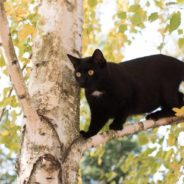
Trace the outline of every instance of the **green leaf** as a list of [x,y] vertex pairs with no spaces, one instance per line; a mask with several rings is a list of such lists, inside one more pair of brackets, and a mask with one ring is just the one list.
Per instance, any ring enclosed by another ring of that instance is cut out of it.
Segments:
[[97,3],[97,0],[88,0],[88,3],[90,7],[95,7]]
[[142,18],[140,14],[137,13],[133,15],[130,19],[132,23],[134,26],[138,26],[142,25],[143,21],[142,23]]
[[140,145],[144,145],[148,143],[148,138],[146,134],[144,133],[140,133],[139,136],[139,141]]
[[171,134],[170,134],[167,141],[169,146],[171,146],[175,145],[175,141],[176,141],[175,137]]
[[178,29],[178,33],[179,35],[183,34],[183,29]]
[[127,25],[126,24],[122,24],[121,26],[120,24],[119,31],[119,32],[123,32],[124,33],[127,29]]
[[177,0],[177,3],[181,4],[184,3],[184,0]]
[[106,177],[108,182],[109,182],[118,175],[116,174],[118,173],[116,173],[112,171],[113,172],[109,172],[105,174]]
[[163,7],[164,9],[164,1],[156,0],[155,2],[156,6],[157,6],[162,9]]
[[5,64],[4,60],[1,56],[0,54],[0,67],[1,67],[5,66]]
[[126,12],[118,12],[117,17],[118,15],[118,18],[122,19],[126,19],[127,17],[127,16]]
[[180,48],[183,48],[184,46],[184,38],[180,38],[178,41],[178,44]]
[[170,19],[169,30],[170,33],[177,29],[180,25],[181,23],[181,14],[178,10],[178,12],[173,13]]
[[158,14],[159,13],[155,12],[151,14],[148,18],[149,21],[152,22],[156,20],[157,18],[158,20]]
[[131,12],[135,12],[140,10],[141,9],[140,5],[136,4],[135,5],[131,5],[129,8],[130,13]]

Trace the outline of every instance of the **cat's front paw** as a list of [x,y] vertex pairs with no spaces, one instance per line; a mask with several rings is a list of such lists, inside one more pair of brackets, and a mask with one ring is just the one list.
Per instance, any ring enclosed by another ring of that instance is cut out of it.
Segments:
[[84,131],[80,131],[80,135],[81,134],[83,138],[87,139],[88,138],[92,136],[89,134],[89,133]]

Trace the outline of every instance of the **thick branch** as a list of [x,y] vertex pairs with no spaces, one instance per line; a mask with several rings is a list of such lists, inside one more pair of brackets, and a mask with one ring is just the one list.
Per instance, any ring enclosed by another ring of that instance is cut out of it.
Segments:
[[[18,61],[17,56],[16,56],[9,29],[8,23],[3,5],[3,1],[1,0],[0,3],[0,44],[3,56],[5,60],[9,74],[13,84],[15,90],[18,97],[24,113],[26,118],[27,118],[27,127],[30,131],[34,131],[31,129],[36,128],[34,129],[38,128],[35,126],[37,124],[36,122],[40,121],[39,117],[36,111],[33,107],[31,103],[30,96],[25,85],[21,70]],[[36,124],[32,126],[29,124],[34,122]]]
[[130,124],[129,124],[122,129],[124,130],[118,131],[110,131],[106,133],[98,134],[92,137],[85,142],[83,147],[83,151],[88,148],[91,147],[95,147],[108,141],[113,138],[119,138],[125,136],[134,134],[139,132],[143,130],[146,130],[151,128],[155,128],[160,126],[174,124],[184,122],[184,116],[180,116],[182,117],[173,117],[163,118],[157,121],[149,120],[143,121],[145,122],[141,122]]

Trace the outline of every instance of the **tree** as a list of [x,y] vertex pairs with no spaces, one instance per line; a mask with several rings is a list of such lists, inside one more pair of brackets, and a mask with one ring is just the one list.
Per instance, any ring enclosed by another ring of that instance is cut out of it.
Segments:
[[[66,53],[72,53],[79,56],[81,51],[82,9],[82,1],[70,1],[50,2],[43,0],[39,9],[39,18],[37,35],[34,44],[32,58],[32,62],[33,66],[30,78],[30,82],[29,95],[25,87],[23,81],[20,75],[20,71],[15,54],[13,50],[12,44],[9,40],[8,30],[1,0],[1,34],[2,48],[12,81],[17,93],[17,95],[24,111],[26,125],[23,131],[22,147],[18,163],[19,179],[19,183],[32,183],[36,182],[41,183],[75,183],[77,179],[77,172],[81,155],[84,150],[92,145],[96,146],[107,141],[113,137],[120,137],[138,132],[145,129],[175,122],[183,121],[183,117],[179,118],[168,118],[157,122],[149,121],[128,126],[123,131],[117,132],[110,132],[95,136],[87,141],[83,140],[79,135],[79,90],[73,78],[71,78],[72,72],[72,68],[70,64],[67,60]],[[138,27],[143,26],[141,21],[145,19],[136,19],[136,12],[146,14],[140,6],[132,6],[129,11],[135,12],[131,20]],[[89,1],[94,7],[94,1]],[[123,19],[121,14],[118,16]],[[124,29],[122,26],[120,30]]]
[[[10,70],[15,70],[15,73],[10,73],[16,92],[24,111],[26,124],[23,131],[22,146],[18,163],[19,183],[32,183],[36,182],[43,183],[73,183],[76,181],[77,173],[76,171],[78,166],[76,164],[78,159],[77,152],[64,155],[64,151],[67,152],[70,145],[79,132],[77,123],[79,115],[79,100],[78,89],[75,84],[74,80],[70,76],[72,72],[72,68],[70,64],[66,62],[66,52],[72,52],[79,56],[81,48],[82,2],[80,0],[75,2],[65,1],[51,2],[43,1],[39,9],[40,29],[35,40],[32,59],[33,69],[30,81],[30,91],[31,97],[34,102],[34,108],[21,78],[19,68],[11,40],[8,36],[8,29],[3,8],[2,0],[1,3],[1,36],[4,54],[6,62],[10,62],[8,65]],[[64,20],[68,21],[67,25]]]

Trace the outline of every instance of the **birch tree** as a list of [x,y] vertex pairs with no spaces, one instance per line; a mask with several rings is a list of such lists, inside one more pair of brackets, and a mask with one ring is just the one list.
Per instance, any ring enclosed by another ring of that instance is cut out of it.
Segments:
[[37,26],[37,31],[33,47],[32,62],[32,70],[29,82],[29,90],[27,90],[24,80],[22,76],[17,57],[13,46],[6,16],[3,6],[3,0],[0,0],[0,46],[15,90],[24,113],[24,119],[25,125],[22,132],[22,141],[20,154],[17,163],[18,179],[18,183],[44,183],[42,184],[53,183],[72,184],[77,182],[79,162],[83,152],[88,148],[92,146],[97,146],[111,139],[126,136],[143,130],[173,123],[178,123],[183,121],[183,117],[174,117],[162,119],[156,122],[152,121],[139,122],[125,127],[122,131],[111,131],[97,135],[85,141],[79,134],[79,89],[73,77],[73,69],[66,55],[68,53],[81,58],[82,36],[82,0],[69,0],[49,1],[43,0],[39,7],[39,18]]

